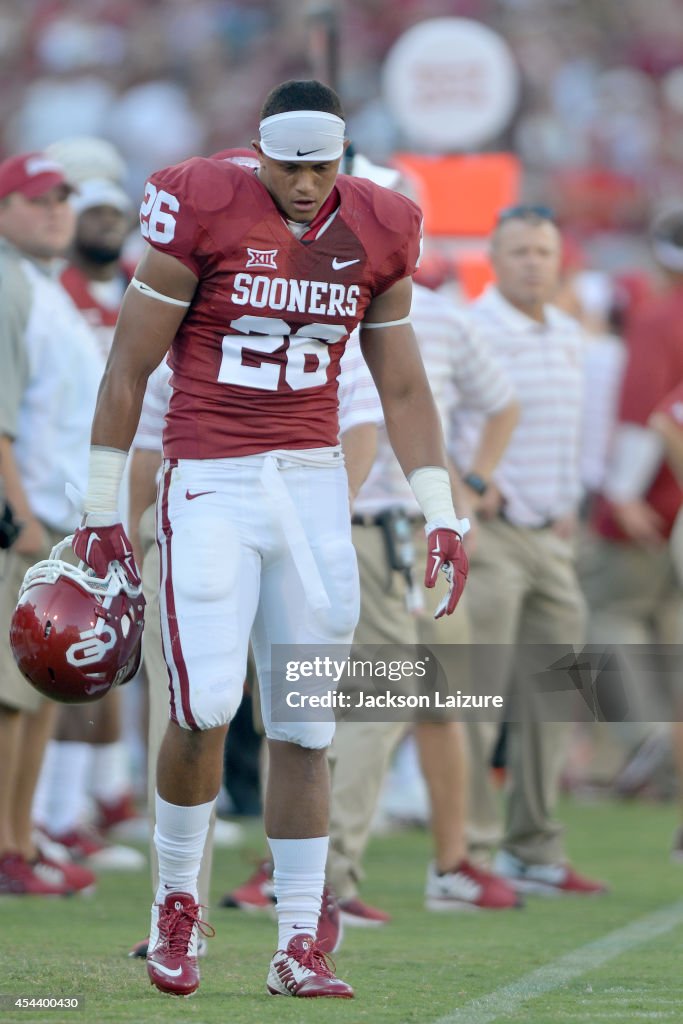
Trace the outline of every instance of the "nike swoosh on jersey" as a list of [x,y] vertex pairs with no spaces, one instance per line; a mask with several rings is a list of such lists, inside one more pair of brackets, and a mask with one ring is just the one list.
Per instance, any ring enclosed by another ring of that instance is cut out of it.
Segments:
[[182,971],[182,965],[174,969],[172,969],[151,958],[151,962],[156,970],[170,977],[176,977],[180,975]]
[[202,492],[198,492],[192,493],[188,490],[186,490],[186,494],[185,496],[188,501],[193,500],[198,497],[211,494],[215,494],[217,492],[214,490],[209,490]]
[[332,270],[340,270],[360,262],[360,259],[355,259],[344,261],[340,261],[335,257],[332,261]]

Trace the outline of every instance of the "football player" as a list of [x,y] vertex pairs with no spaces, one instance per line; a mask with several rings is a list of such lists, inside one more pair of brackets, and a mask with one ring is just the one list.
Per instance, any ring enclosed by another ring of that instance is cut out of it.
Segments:
[[412,274],[419,259],[421,212],[410,200],[364,180],[337,175],[346,143],[341,103],[334,92],[316,81],[282,83],[269,94],[261,113],[257,171],[225,161],[195,158],[154,174],[147,184],[140,214],[142,233],[149,243],[123,304],[93,423],[89,484],[82,525],[73,542],[77,554],[95,570],[118,560],[136,582],[139,575],[117,512],[118,488],[149,375],[169,350],[173,389],[164,437],[164,467],[157,508],[157,535],[160,548],[162,633],[170,680],[170,718],[158,761],[155,835],[160,881],[154,903],[147,966],[151,982],[164,992],[189,995],[200,984],[195,950],[202,927],[196,881],[207,825],[220,784],[224,735],[240,700],[251,631],[271,760],[264,820],[273,858],[279,937],[266,981],[269,993],[304,997],[352,997],[353,989],[335,974],[315,939],[327,854],[329,786],[325,751],[333,736],[333,721],[275,721],[271,702],[283,684],[271,667],[272,645],[350,644],[358,613],[358,576],[351,538],[346,475],[338,443],[337,374],[347,336],[360,321],[362,349],[381,397],[389,436],[426,519],[429,547],[426,586],[434,586],[443,567],[449,587],[437,615],[454,611],[466,578],[467,562],[460,540],[468,525],[454,514],[440,425],[409,320]]

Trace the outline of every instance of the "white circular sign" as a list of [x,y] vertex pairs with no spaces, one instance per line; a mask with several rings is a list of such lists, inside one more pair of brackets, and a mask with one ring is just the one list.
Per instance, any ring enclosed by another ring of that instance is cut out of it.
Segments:
[[482,23],[462,18],[436,18],[419,23],[403,34],[389,51],[383,71],[383,91],[394,118],[410,143],[439,151],[463,150],[478,146],[496,137],[508,124],[516,107],[519,90],[518,70],[506,41]]

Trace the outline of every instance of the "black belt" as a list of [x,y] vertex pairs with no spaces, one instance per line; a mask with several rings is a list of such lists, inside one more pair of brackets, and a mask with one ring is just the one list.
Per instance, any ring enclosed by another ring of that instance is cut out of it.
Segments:
[[[375,514],[353,514],[351,518],[352,525],[368,527],[377,526],[382,526],[384,521],[382,512]],[[424,522],[423,516],[409,516],[408,518],[412,525],[417,525]]]

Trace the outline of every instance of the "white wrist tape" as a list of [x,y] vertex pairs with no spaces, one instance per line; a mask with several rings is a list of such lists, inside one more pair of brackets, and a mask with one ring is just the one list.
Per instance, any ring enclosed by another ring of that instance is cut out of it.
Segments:
[[134,277],[133,277],[130,283],[134,287],[144,295],[165,303],[181,307],[188,308],[192,302],[178,299],[161,293],[155,290],[145,283]]
[[90,448],[88,487],[85,502],[84,512],[88,518],[88,525],[108,525],[111,523],[95,521],[95,517],[107,519],[114,523],[119,521],[118,508],[119,489],[127,459],[127,452],[116,449],[94,446]]
[[449,473],[445,468],[436,466],[418,468],[413,471],[408,478],[412,490],[426,520],[428,533],[437,526],[452,529],[464,536],[470,528],[469,519],[459,520],[454,510]]

